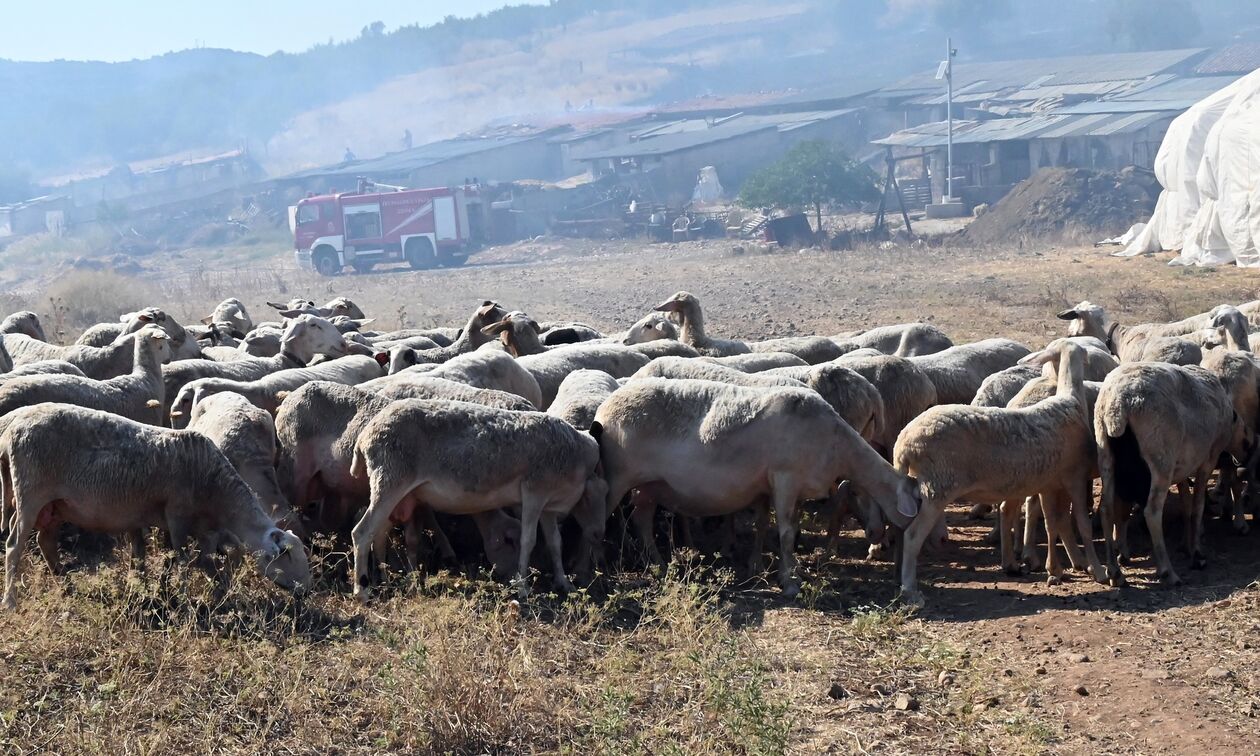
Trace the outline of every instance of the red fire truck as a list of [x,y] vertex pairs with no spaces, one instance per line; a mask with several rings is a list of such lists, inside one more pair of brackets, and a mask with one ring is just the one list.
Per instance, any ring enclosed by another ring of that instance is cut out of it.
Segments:
[[478,190],[474,184],[457,188],[407,189],[378,184],[362,179],[356,192],[305,197],[290,209],[290,224],[295,240],[295,254],[298,264],[326,276],[339,275],[348,264],[359,272],[366,272],[381,263],[406,262],[414,269],[462,265],[473,247],[484,238],[484,214]]

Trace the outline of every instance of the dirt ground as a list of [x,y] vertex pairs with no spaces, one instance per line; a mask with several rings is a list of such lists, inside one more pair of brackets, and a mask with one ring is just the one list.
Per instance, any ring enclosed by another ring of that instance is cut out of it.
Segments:
[[[797,601],[785,601],[765,582],[720,588],[713,611],[758,672],[740,677],[747,700],[735,709],[707,709],[663,734],[651,732],[652,701],[690,680],[635,665],[633,679],[545,662],[563,697],[602,684],[599,702],[620,701],[610,690],[626,689],[626,716],[649,729],[577,717],[556,722],[550,739],[536,741],[406,739],[343,743],[348,751],[396,747],[447,750],[513,751],[895,753],[1151,753],[1260,752],[1254,717],[1260,709],[1260,563],[1255,534],[1235,536],[1223,520],[1208,523],[1208,568],[1192,572],[1184,556],[1176,563],[1185,585],[1159,588],[1146,554],[1138,548],[1125,590],[1099,586],[1078,573],[1062,586],[1047,587],[1043,573],[1011,578],[1000,572],[996,548],[984,540],[992,522],[971,520],[963,507],[950,511],[950,538],[942,553],[926,556],[920,569],[928,607],[913,613],[892,605],[895,583],[889,562],[866,561],[858,532],[849,532],[833,553],[809,518],[800,544],[805,585]],[[842,252],[737,253],[731,242],[668,244],[540,240],[486,251],[460,270],[392,271],[324,280],[295,270],[285,254],[235,268],[229,255],[190,259],[134,286],[191,321],[224,296],[240,296],[259,318],[266,299],[352,297],[384,328],[458,322],[485,297],[543,319],[577,319],[610,330],[621,329],[679,288],[699,296],[711,335],[749,338],[836,332],[910,320],[929,320],[960,341],[1003,335],[1036,346],[1066,332],[1054,313],[1085,298],[1103,305],[1121,322],[1166,320],[1260,296],[1260,279],[1245,269],[1170,269],[1161,258],[1109,258],[1109,249],[1046,246],[980,249],[891,247]],[[0,618],[0,657],[13,673],[0,681],[0,742],[21,748],[13,706],[30,703],[58,666],[51,652],[30,644],[30,622],[64,616],[56,593],[37,608]],[[358,637],[430,620],[444,600],[429,594],[362,608],[342,597],[320,605],[339,622],[367,626]],[[542,638],[557,626],[544,605],[527,607],[523,625]],[[600,648],[633,643],[614,623],[581,638]],[[289,735],[279,741],[295,752],[317,748],[320,741]],[[214,743],[222,750],[252,750],[256,735]],[[581,687],[564,688],[563,675],[596,674]],[[126,741],[135,751],[153,745],[137,730]],[[99,621],[66,609],[86,631]],[[321,636],[308,653],[328,653],[329,638]],[[108,658],[97,665],[126,668],[130,661]],[[694,684],[712,693],[715,677]],[[630,587],[655,578],[635,574]],[[666,655],[675,638],[652,652]]]

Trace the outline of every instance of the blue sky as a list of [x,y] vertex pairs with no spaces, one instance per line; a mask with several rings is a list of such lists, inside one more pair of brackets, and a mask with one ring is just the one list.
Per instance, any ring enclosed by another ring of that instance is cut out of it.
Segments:
[[538,0],[374,0],[362,4],[353,0],[3,0],[0,4],[0,59],[29,61],[66,60],[130,60],[198,46],[224,48],[267,54],[277,51],[299,51],[332,38],[339,40],[357,36],[363,27],[379,19],[389,30],[411,23],[431,24],[448,15],[470,16],[510,4],[521,4]]

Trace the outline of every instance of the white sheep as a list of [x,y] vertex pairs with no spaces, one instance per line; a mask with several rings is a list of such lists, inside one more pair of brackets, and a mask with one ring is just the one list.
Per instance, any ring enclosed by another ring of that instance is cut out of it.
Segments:
[[1014,365],[1031,351],[1027,347],[1010,339],[994,338],[972,343],[954,346],[937,353],[909,358],[919,369],[926,373],[936,388],[938,402],[942,404],[967,404],[972,400],[985,378],[999,371]]
[[113,533],[130,533],[156,526],[165,530],[175,548],[183,554],[188,540],[196,540],[204,557],[241,547],[256,557],[260,571],[277,584],[299,591],[309,588],[310,576],[305,547],[293,533],[281,530],[260,506],[257,498],[211,441],[199,433],[164,429],[141,424],[109,413],[69,405],[46,403],[14,411],[0,440],[0,473],[3,477],[5,510],[13,512],[5,557],[4,607],[14,609],[22,552],[31,533],[38,533],[38,544],[54,573],[61,570],[57,547],[59,526],[64,522],[86,530]]

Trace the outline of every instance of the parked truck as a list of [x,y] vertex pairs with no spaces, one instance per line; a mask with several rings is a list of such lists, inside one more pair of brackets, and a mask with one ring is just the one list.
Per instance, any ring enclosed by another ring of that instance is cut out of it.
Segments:
[[407,262],[413,269],[463,265],[470,253],[484,240],[485,217],[478,187],[470,184],[455,188],[406,189],[378,184],[361,179],[357,191],[305,197],[290,209],[290,225],[294,235],[297,264],[326,276],[339,275],[348,265],[361,274],[379,264]]

